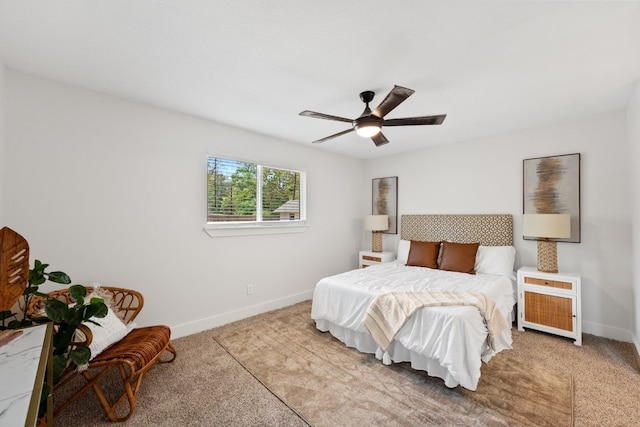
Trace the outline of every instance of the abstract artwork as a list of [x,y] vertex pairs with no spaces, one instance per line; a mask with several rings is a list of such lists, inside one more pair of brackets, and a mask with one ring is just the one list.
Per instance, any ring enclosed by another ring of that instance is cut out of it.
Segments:
[[[571,218],[571,237],[566,239],[551,239],[556,241],[580,243],[580,153],[528,159],[523,160],[523,214],[569,214]],[[533,240],[535,239],[525,237],[525,239]]]
[[383,178],[374,178],[372,181],[372,215],[389,215],[389,229],[383,233],[390,234],[397,234],[397,203],[398,177],[387,177]]

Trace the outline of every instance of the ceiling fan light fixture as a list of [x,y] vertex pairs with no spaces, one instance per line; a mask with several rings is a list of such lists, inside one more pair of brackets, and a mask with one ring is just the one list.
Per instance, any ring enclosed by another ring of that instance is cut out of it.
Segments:
[[355,129],[357,134],[362,137],[371,137],[377,135],[381,130],[381,124],[379,119],[377,120],[363,120],[355,124]]
[[361,115],[355,119],[326,114],[308,110],[303,111],[298,115],[314,118],[348,123],[352,124],[350,128],[321,139],[313,141],[313,143],[321,143],[349,133],[355,131],[357,135],[366,138],[371,138],[372,142],[378,147],[388,143],[388,139],[381,133],[381,127],[428,125],[441,125],[447,115],[441,115],[409,117],[390,119],[385,119],[385,116],[393,110],[415,92],[414,90],[396,85],[394,87],[373,111],[369,106],[375,95],[374,91],[365,91],[360,93],[360,100],[365,103],[365,108]]

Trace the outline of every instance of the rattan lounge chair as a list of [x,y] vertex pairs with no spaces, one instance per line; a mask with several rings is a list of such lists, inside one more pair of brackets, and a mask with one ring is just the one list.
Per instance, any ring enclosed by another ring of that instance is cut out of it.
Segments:
[[[87,369],[79,373],[76,365],[70,365],[54,388],[54,400],[57,396],[55,391],[78,382],[72,380],[80,376],[84,377],[85,383],[65,401],[55,403],[54,417],[85,392],[93,388],[109,420],[118,422],[127,420],[134,412],[138,393],[144,374],[157,362],[172,362],[176,356],[176,352],[170,341],[170,328],[162,325],[132,329],[124,338],[107,348],[90,361]],[[110,304],[117,316],[126,324],[132,322],[143,308],[144,300],[142,294],[136,291],[120,288],[103,286],[99,289],[113,300]],[[106,376],[113,370],[119,371],[122,387],[122,393],[110,402],[106,394],[101,386],[101,382],[113,381],[114,375]],[[49,292],[49,298],[57,299],[68,304],[74,302],[67,289]],[[42,299],[34,299],[30,308],[30,312],[36,312],[42,308]],[[86,344],[90,344],[92,337],[91,331],[81,324],[80,329],[87,335]],[[87,287],[87,292],[93,292],[93,287]],[[160,358],[167,351],[168,357]],[[120,405],[126,401],[129,405]]]

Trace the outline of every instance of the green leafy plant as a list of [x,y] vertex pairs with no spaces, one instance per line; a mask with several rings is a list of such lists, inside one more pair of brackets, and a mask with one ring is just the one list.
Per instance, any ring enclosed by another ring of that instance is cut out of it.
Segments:
[[70,361],[78,366],[86,364],[90,360],[91,354],[90,349],[82,344],[74,343],[74,338],[79,325],[83,323],[88,322],[100,325],[91,318],[102,318],[107,315],[108,309],[102,298],[92,298],[86,302],[87,290],[83,285],[74,285],[69,288],[69,294],[76,300],[76,304],[69,305],[57,299],[48,299],[44,301],[44,309],[47,318],[54,322],[55,330],[53,337],[53,371],[54,383],[57,383]]
[[[88,363],[91,357],[90,349],[85,345],[73,341],[79,325],[88,322],[97,324],[92,318],[104,318],[109,310],[101,298],[92,298],[86,301],[87,291],[83,285],[73,285],[69,287],[69,293],[77,303],[69,305],[62,301],[54,299],[44,299],[43,304],[45,316],[28,313],[33,297],[48,298],[48,294],[40,292],[40,286],[48,281],[66,285],[71,284],[71,279],[66,273],[59,271],[47,272],[49,265],[36,260],[33,267],[29,272],[28,286],[23,290],[21,306],[22,313],[19,319],[17,314],[10,311],[2,312],[2,329],[18,329],[48,322],[54,322],[53,345],[53,370],[54,384],[56,384],[71,361],[78,366]],[[5,319],[14,318],[4,327]]]
[[[33,325],[33,320],[29,317],[28,310],[30,302],[34,296],[38,296],[44,298],[48,296],[38,290],[40,286],[48,281],[66,285],[71,283],[71,279],[66,273],[58,271],[48,272],[46,271],[50,264],[44,264],[40,261],[36,260],[33,268],[29,270],[29,275],[28,284],[25,288],[22,294],[22,301],[20,305],[22,312],[21,318],[18,318],[17,314],[10,311],[5,311],[1,313],[2,321],[2,325],[1,329],[18,329],[28,327]],[[14,319],[5,325],[5,321],[13,317]]]

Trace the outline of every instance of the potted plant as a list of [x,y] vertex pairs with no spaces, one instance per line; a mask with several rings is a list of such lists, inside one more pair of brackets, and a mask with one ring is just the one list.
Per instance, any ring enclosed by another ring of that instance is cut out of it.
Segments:
[[[102,298],[91,298],[87,301],[87,289],[81,285],[73,285],[69,287],[69,293],[77,303],[70,304],[54,299],[46,299],[49,295],[39,291],[39,287],[48,281],[66,285],[71,284],[71,279],[66,273],[59,271],[47,272],[48,265],[36,259],[33,268],[29,269],[28,283],[22,294],[22,301],[19,305],[22,313],[19,319],[17,314],[10,311],[4,311],[0,313],[1,320],[0,329],[19,329],[52,321],[54,325],[53,340],[53,381],[55,385],[71,362],[78,366],[88,363],[91,357],[91,350],[85,345],[74,341],[76,331],[81,324],[87,322],[97,324],[92,318],[101,318],[106,316],[108,309]],[[43,303],[44,313],[29,313],[33,298],[37,296],[44,299]],[[40,407],[40,415],[44,413],[46,398],[52,385],[44,383]],[[6,319],[14,318],[5,325]]]
[[[28,282],[22,293],[22,301],[19,305],[22,311],[21,319],[17,314],[10,311],[3,311],[1,319],[2,321],[1,329],[18,329],[33,326],[34,322],[29,315],[28,310],[30,303],[34,296],[45,298],[49,295],[39,292],[39,286],[48,281],[60,284],[67,285],[71,283],[71,279],[66,273],[58,271],[48,272],[46,270],[50,264],[44,264],[37,259],[34,264],[33,268],[29,269]],[[12,317],[15,317],[9,323],[5,325],[6,320]]]
[[97,324],[92,318],[102,318],[107,315],[108,309],[102,298],[93,297],[87,302],[87,289],[81,285],[71,285],[69,289],[69,293],[77,303],[69,305],[57,299],[46,299],[43,303],[46,316],[32,319],[38,323],[50,321],[54,322],[53,345],[53,372],[54,384],[56,384],[68,366],[72,361],[77,367],[87,364],[91,357],[91,352],[88,346],[74,341],[75,334],[80,324],[87,322]]

